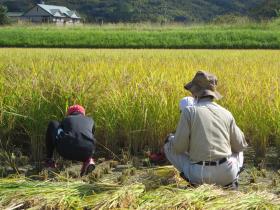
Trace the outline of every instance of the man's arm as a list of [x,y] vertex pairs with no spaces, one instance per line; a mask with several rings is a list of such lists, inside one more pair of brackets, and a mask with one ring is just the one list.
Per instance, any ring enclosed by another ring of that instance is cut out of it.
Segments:
[[233,153],[237,153],[242,151],[248,146],[243,133],[238,126],[237,126],[235,121],[233,117],[230,126],[230,138],[231,148]]
[[173,138],[171,138],[169,142],[171,150],[175,153],[179,154],[180,153],[184,153],[188,151],[189,147],[189,143],[190,139],[189,140],[190,132],[190,114],[189,109],[183,109],[185,110],[181,113],[180,120],[177,127],[175,135]]

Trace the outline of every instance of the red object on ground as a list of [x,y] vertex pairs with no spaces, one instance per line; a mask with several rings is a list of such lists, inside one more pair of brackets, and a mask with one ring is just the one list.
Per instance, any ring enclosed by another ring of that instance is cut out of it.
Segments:
[[90,158],[88,159],[84,162],[83,163],[81,170],[80,176],[86,175],[92,172],[95,168],[95,163],[93,158]]
[[158,152],[160,153],[153,153],[149,155],[149,158],[152,163],[159,164],[164,163],[166,160],[165,154],[162,152]]
[[71,115],[73,113],[78,112],[83,114],[84,116],[85,114],[85,108],[83,106],[79,105],[72,105],[74,106],[70,106],[67,111],[67,115]]
[[53,160],[46,160],[45,163],[45,167],[51,169],[55,169],[57,167],[55,161]]

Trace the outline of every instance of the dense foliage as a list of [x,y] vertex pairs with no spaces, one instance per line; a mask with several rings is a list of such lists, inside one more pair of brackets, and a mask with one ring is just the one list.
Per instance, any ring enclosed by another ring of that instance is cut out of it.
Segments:
[[[264,12],[257,9],[265,6],[267,12],[262,15],[271,17],[271,10],[274,11],[275,7],[279,6],[280,4],[278,0],[274,0],[274,3],[267,3],[267,1],[261,0],[183,0],[105,0],[45,0],[46,5],[47,4],[63,5],[76,10],[86,18],[87,20],[97,22],[103,21],[106,22],[136,22],[140,21],[165,22],[171,21],[184,22],[189,22],[208,21],[213,19],[213,17],[230,13],[248,16],[258,16],[258,13],[262,13]],[[10,11],[25,11],[36,3],[41,2],[37,0],[0,0],[0,4],[6,5]],[[256,8],[253,14],[252,12],[252,8]]]
[[279,17],[280,15],[280,1],[278,0],[266,0],[265,2],[256,7],[257,8],[252,9],[252,13],[255,17],[255,18],[259,19],[268,18]]
[[0,25],[4,25],[4,24],[8,23],[7,10],[7,8],[3,6],[0,5]]

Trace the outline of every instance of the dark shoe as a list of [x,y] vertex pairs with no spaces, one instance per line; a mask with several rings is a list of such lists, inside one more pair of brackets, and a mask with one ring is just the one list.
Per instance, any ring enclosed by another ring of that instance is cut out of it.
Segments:
[[239,185],[238,181],[236,181],[232,183],[232,190],[238,190],[239,186]]
[[234,180],[233,182],[223,187],[226,189],[237,190],[238,190],[239,186],[239,184],[237,180]]
[[195,184],[191,183],[189,179],[184,175],[184,172],[181,172],[180,175],[181,178],[185,180],[188,184],[188,186],[196,187],[195,186]]
[[95,163],[93,158],[90,158],[84,162],[82,166],[80,176],[82,176],[90,174],[95,168]]

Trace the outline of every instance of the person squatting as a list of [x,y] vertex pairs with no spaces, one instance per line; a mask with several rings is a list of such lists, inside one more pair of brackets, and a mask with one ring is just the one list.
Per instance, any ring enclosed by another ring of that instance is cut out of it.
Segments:
[[190,91],[194,100],[184,98],[180,103],[181,115],[175,134],[171,134],[167,136],[164,147],[165,156],[169,161],[181,174],[185,179],[193,185],[197,185],[205,183],[218,185],[226,187],[231,185],[234,189],[238,187],[238,178],[243,166],[243,152],[247,146],[244,135],[237,125],[234,118],[230,112],[221,106],[214,102],[214,99],[219,100],[223,97],[216,89],[218,80],[215,75],[202,71],[198,71],[191,82],[188,83],[184,86],[186,90]]
[[71,160],[79,161],[83,162],[80,174],[81,176],[86,175],[93,171],[95,169],[95,165],[94,161],[92,157],[95,150],[96,145],[96,141],[94,137],[95,125],[93,119],[89,117],[85,116],[85,110],[83,106],[78,105],[74,105],[69,107],[65,118],[61,122],[55,121],[51,121],[48,126],[46,134],[46,159],[45,163],[47,168],[56,168],[55,160],[54,162],[53,157],[54,148],[64,159]]

